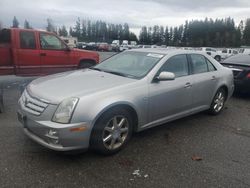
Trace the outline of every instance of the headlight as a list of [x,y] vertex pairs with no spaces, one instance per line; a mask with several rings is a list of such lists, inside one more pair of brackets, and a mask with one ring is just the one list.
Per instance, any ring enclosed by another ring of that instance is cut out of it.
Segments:
[[61,123],[66,124],[70,122],[72,115],[79,99],[77,98],[70,98],[62,101],[59,105],[52,119],[52,121],[59,123]]

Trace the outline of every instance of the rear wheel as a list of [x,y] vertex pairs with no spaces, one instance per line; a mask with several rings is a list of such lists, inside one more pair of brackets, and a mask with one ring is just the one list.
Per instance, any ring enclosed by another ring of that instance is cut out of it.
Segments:
[[122,149],[130,139],[132,132],[132,117],[128,111],[124,109],[120,108],[115,108],[109,111],[108,111],[102,115],[96,123],[93,129],[90,142],[91,148],[95,151],[106,155],[110,155],[116,153]]
[[219,114],[223,109],[225,104],[226,98],[226,93],[224,89],[222,88],[220,88],[215,95],[213,99],[213,101],[211,105],[209,110],[210,114],[215,115]]
[[216,57],[215,55],[215,60],[220,61],[221,61],[221,57],[217,55]]
[[79,69],[85,69],[93,66],[96,64],[92,61],[85,60],[87,61],[81,61],[79,64]]

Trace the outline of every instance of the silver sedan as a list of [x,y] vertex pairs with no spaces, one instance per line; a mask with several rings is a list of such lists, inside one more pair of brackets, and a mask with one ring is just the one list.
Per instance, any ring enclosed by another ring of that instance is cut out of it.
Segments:
[[59,151],[65,151],[90,148],[104,154],[114,154],[124,147],[131,137],[133,132],[140,131],[202,111],[207,110],[210,114],[217,115],[222,111],[225,104],[232,94],[234,87],[232,71],[220,65],[216,60],[205,54],[193,51],[155,49],[138,49],[124,52],[109,58],[100,64],[88,69],[62,73],[36,79],[27,86],[19,101],[18,117],[23,126],[25,134],[35,141],[48,148]]

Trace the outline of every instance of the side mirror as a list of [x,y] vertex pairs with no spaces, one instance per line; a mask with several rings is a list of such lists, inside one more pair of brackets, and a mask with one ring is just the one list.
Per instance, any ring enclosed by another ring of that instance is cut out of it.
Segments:
[[175,79],[175,74],[171,72],[161,72],[157,78],[156,76],[156,80],[158,81],[162,81],[173,80]]

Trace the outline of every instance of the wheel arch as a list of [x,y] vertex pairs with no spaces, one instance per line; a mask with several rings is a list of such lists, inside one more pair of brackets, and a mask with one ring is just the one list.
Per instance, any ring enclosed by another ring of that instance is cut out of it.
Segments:
[[97,63],[94,59],[86,58],[88,59],[80,59],[78,65],[79,68],[81,64],[84,63],[90,63],[94,65],[98,64]]
[[222,85],[218,88],[216,92],[220,89],[224,89],[224,90],[226,93],[225,92],[226,96],[226,101],[228,98],[228,94],[229,90],[228,92],[228,87],[224,84]]
[[127,110],[131,115],[134,123],[133,126],[133,132],[136,132],[138,129],[138,123],[139,121],[138,114],[135,107],[130,103],[126,102],[118,102],[120,103],[115,103],[108,106],[102,109],[95,118],[93,122],[93,127],[94,127],[96,123],[100,118],[102,115],[108,111],[113,110],[116,108],[122,108]]

